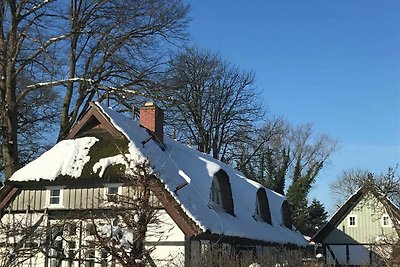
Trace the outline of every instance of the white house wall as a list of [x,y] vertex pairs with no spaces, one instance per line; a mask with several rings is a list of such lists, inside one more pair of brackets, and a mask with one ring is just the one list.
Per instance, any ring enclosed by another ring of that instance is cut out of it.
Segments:
[[185,257],[185,236],[184,234],[172,219],[165,210],[158,210],[158,216],[159,224],[155,225],[149,225],[147,235],[146,237],[147,247],[150,248],[154,246],[155,250],[151,254],[152,259],[155,261],[157,266],[171,266],[173,261],[177,266],[181,266],[184,264],[177,264],[180,263],[184,263]]
[[[145,243],[146,247],[154,249],[151,254],[152,258],[158,266],[171,266],[172,261],[178,266],[182,266],[185,260],[185,235],[163,208],[159,207],[157,211],[158,217],[160,223],[156,225],[149,225]],[[17,196],[8,209],[2,220],[3,225],[24,220],[30,222],[31,226],[44,214],[49,202],[48,197],[48,190],[40,189],[35,190],[24,190]],[[104,196],[104,187],[98,187],[96,188],[84,188],[68,189],[64,188],[62,192],[63,204],[61,210],[72,211],[75,209],[97,208],[103,204]],[[83,244],[90,239],[84,233],[85,223],[78,220],[73,220],[83,227],[78,227],[79,234],[75,237],[77,244],[81,242]],[[44,255],[41,254],[28,260],[24,266],[41,267],[45,266],[44,259]],[[132,187],[126,186],[121,189],[122,195],[133,195],[137,191]],[[152,197],[152,203],[159,206],[159,203],[154,195]],[[42,223],[41,227],[45,228],[47,224],[47,217]],[[68,267],[68,261],[64,261],[61,267]],[[100,249],[96,249],[96,257],[100,257]],[[67,250],[67,244],[64,240],[63,248]],[[28,207],[34,213],[27,214]],[[96,263],[94,267],[100,267],[100,264]],[[69,241],[70,237],[67,236],[64,238]],[[82,235],[82,241],[77,240]],[[74,266],[79,266],[76,261]],[[53,224],[58,221],[52,220]]]

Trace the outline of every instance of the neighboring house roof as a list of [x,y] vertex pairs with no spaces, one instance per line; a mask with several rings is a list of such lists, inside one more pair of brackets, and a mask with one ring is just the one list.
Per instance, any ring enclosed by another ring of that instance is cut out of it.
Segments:
[[[256,204],[257,190],[263,187],[260,184],[245,177],[242,173],[227,165],[207,155],[180,143],[168,137],[164,137],[162,150],[159,143],[151,139],[151,133],[129,118],[102,105],[95,103],[89,112],[99,120],[115,129],[128,140],[128,153],[124,155],[118,154],[96,159],[92,166],[91,174],[101,178],[108,168],[117,165],[127,165],[126,158],[135,162],[148,159],[164,189],[168,201],[174,202],[175,207],[187,216],[187,220],[193,221],[198,229],[197,233],[228,236],[261,241],[269,243],[286,244],[305,246],[307,242],[300,233],[292,230],[284,226],[281,207],[285,200],[285,197],[269,189],[265,189],[271,215],[272,225],[254,218]],[[16,172],[8,181],[13,182],[21,182],[45,180],[50,181],[56,180],[60,177],[81,178],[83,172],[87,172],[88,162],[92,160],[90,152],[98,141],[97,137],[82,137],[79,138],[61,141],[37,159]],[[217,209],[213,209],[210,205],[210,190],[213,177],[221,169],[228,175],[232,194],[234,215]],[[79,133],[82,127],[82,121],[72,131],[74,135]],[[81,119],[89,121],[89,115]],[[114,130],[112,136],[119,136]]]
[[335,213],[325,225],[314,235],[313,240],[316,242],[322,243],[325,238],[332,230],[336,228],[355,207],[367,194],[371,193],[376,199],[382,203],[387,210],[392,211],[387,214],[393,218],[390,219],[400,221],[400,211],[398,207],[388,198],[383,194],[379,188],[373,185],[367,181],[364,185],[359,188],[355,193],[348,198],[345,202]]

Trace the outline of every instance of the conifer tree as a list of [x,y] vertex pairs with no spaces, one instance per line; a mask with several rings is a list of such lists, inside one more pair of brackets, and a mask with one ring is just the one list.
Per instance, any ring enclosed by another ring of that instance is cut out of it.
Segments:
[[321,202],[314,198],[311,203],[307,208],[308,212],[307,229],[308,230],[304,233],[310,236],[313,236],[327,221],[327,213],[325,209],[325,208]]

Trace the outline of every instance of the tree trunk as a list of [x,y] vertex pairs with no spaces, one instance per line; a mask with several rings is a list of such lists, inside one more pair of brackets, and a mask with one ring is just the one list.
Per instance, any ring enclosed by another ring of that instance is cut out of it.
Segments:
[[6,180],[19,168],[19,164],[17,132],[17,114],[16,91],[16,80],[15,61],[16,57],[14,53],[15,48],[17,45],[17,24],[15,10],[15,3],[10,5],[12,18],[7,42],[3,42],[5,37],[3,33],[2,52],[3,60],[2,65],[3,81],[2,86],[3,85],[2,91],[4,95],[1,99],[5,102],[2,105],[2,128],[3,134],[2,147],[4,170]]

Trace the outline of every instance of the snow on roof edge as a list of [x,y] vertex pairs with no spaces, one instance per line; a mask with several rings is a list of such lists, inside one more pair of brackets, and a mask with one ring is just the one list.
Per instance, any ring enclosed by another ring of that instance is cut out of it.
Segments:
[[[259,183],[255,181],[251,180],[247,178],[240,172],[234,169],[230,166],[214,159],[209,159],[209,155],[202,153],[202,156],[208,160],[212,163],[219,166],[217,168],[227,171],[232,174],[233,173],[244,182],[254,187],[255,191],[262,187],[270,194],[273,194],[281,200],[280,204],[278,208],[280,209],[280,205],[282,204],[286,197],[270,189],[264,187]],[[162,182],[164,183],[165,187],[174,198],[188,216],[203,230],[213,230],[203,224],[203,221],[197,219],[196,214],[193,214],[191,210],[187,208],[185,203],[181,201],[181,199],[163,178],[164,177],[159,177]],[[122,116],[127,119],[125,116],[105,107],[98,103],[95,103],[101,110],[109,119],[114,126],[129,140],[131,144],[134,144],[132,137],[128,134],[122,126],[121,126],[114,120],[113,115],[110,115],[108,110],[115,112],[118,116]],[[305,242],[300,242],[300,240],[296,238],[298,240],[287,240],[279,238],[276,240],[268,240],[262,239],[257,236],[256,237],[242,236],[238,234],[232,234],[221,232],[223,234],[240,237],[257,239],[261,241],[268,242],[289,243],[302,246],[307,244],[306,240],[301,236],[301,239]],[[285,232],[289,232],[292,234],[300,235],[292,230],[283,227],[278,225],[272,226],[277,230],[281,228]],[[196,186],[195,188],[190,182],[188,186],[196,190]],[[211,209],[219,218],[220,214],[212,209]],[[190,175],[187,175],[183,170],[179,170],[181,171],[190,179]],[[184,146],[178,142],[171,139],[174,143],[179,143],[179,145]],[[185,146],[187,150],[188,149],[194,150],[191,147]],[[141,153],[141,156],[148,158],[148,157]],[[187,180],[183,175],[179,175],[184,179]],[[203,201],[205,205],[208,206],[207,202]],[[201,153],[197,151],[191,153]],[[274,206],[272,202],[269,206]],[[236,205],[235,207],[235,213],[236,211]],[[171,138],[166,138],[167,140]],[[254,196],[255,201],[256,196]],[[271,214],[272,216],[272,209]]]

